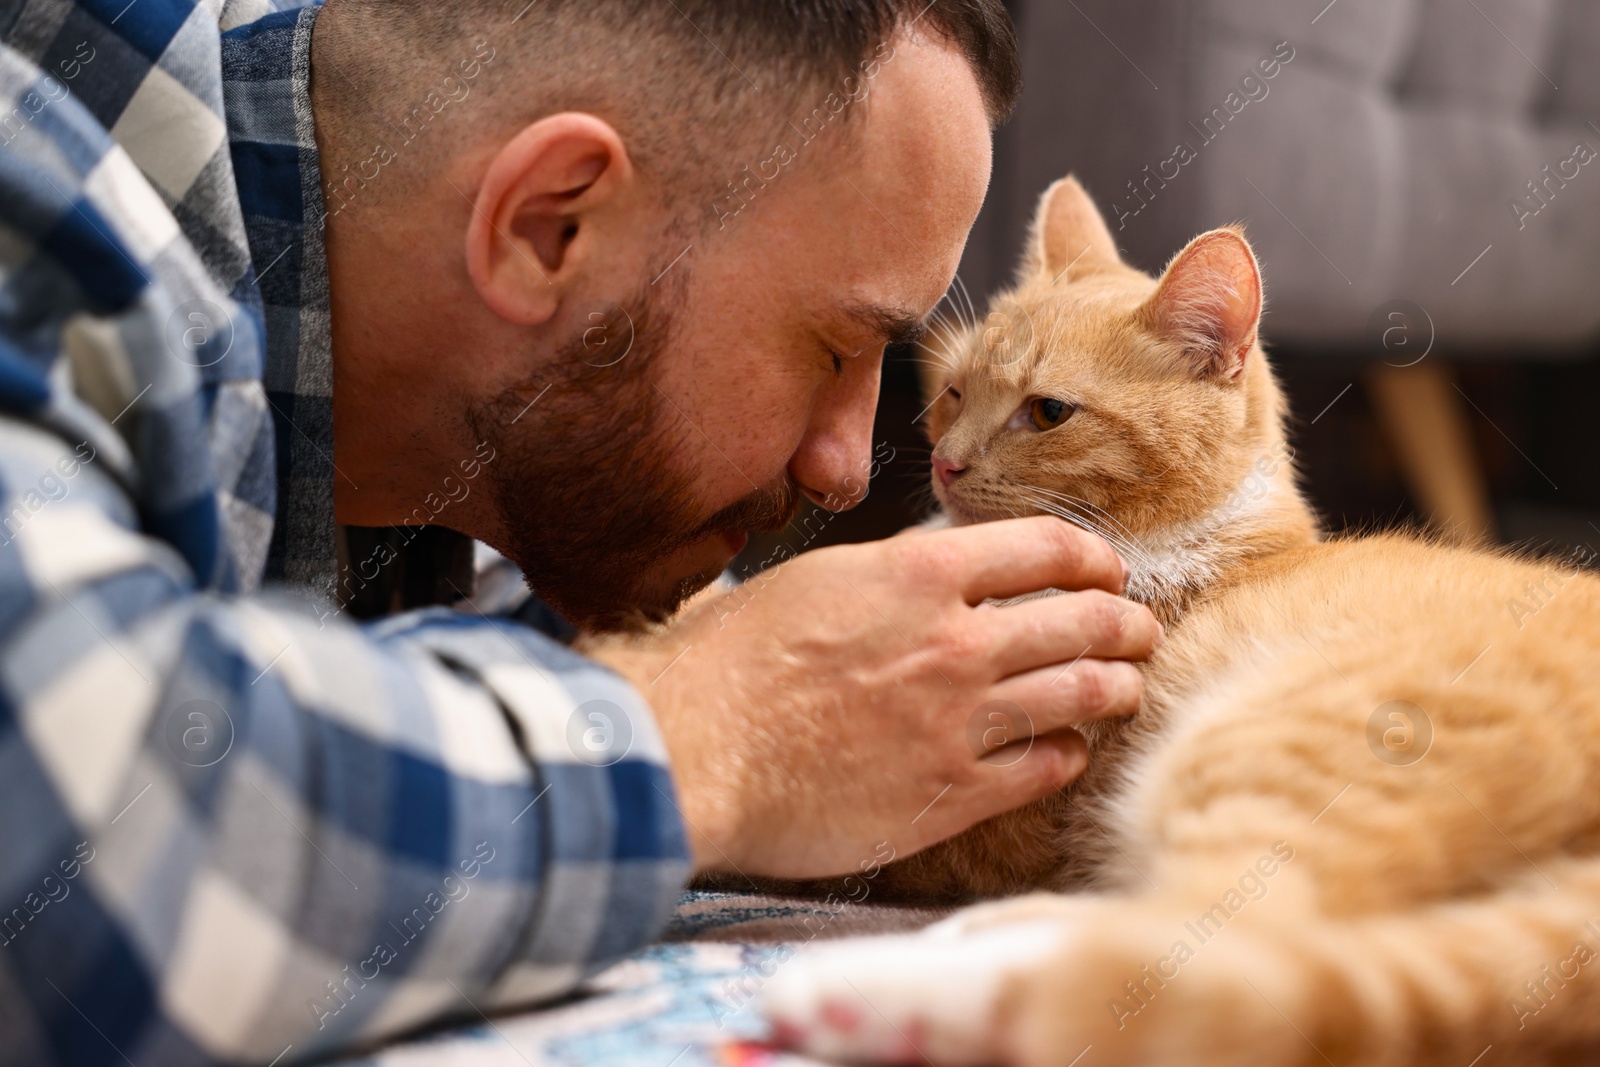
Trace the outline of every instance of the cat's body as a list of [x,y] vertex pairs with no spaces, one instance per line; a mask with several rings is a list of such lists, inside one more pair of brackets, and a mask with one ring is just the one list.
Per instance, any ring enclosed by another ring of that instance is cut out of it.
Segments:
[[977,907],[921,939],[851,945],[799,959],[773,983],[767,1009],[789,1037],[825,1055],[1055,1065],[1111,1063],[1451,1067],[1593,1063],[1600,1057],[1600,579],[1565,561],[1538,561],[1395,534],[1324,542],[1294,484],[1282,431],[1282,399],[1255,338],[1261,291],[1254,260],[1238,231],[1215,231],[1190,244],[1158,284],[1123,266],[1083,190],[1068,181],[1047,192],[1021,286],[1001,303],[1011,331],[953,338],[952,365],[929,383],[945,392],[931,414],[941,501],[956,522],[1051,510],[1105,533],[1133,566],[1128,595],[1148,602],[1167,625],[1167,641],[1145,668],[1146,701],[1135,719],[1089,725],[1090,771],[1063,795],[1001,818],[880,873],[881,891],[921,896],[999,895],[1037,888],[1066,892]]
[[[1002,818],[881,872],[878,896],[930,899],[1001,896],[1026,890],[1139,889],[1160,861],[1161,789],[1207,780],[1211,789],[1244,789],[1257,773],[1266,792],[1293,785],[1292,805],[1309,823],[1345,789],[1364,781],[1375,791],[1407,786],[1406,775],[1445,788],[1503,865],[1455,854],[1463,868],[1450,893],[1505,873],[1532,872],[1496,829],[1447,786],[1451,780],[1487,812],[1559,803],[1569,818],[1544,821],[1557,836],[1536,843],[1541,850],[1577,840],[1600,847],[1600,582],[1565,565],[1494,557],[1406,536],[1387,535],[1283,549],[1228,571],[1168,625],[1168,641],[1146,669],[1146,698],[1138,718],[1085,725],[1092,755],[1089,772],[1061,795]],[[1315,879],[1326,909],[1364,906],[1358,864],[1336,867]],[[1473,795],[1474,769],[1498,764],[1498,781]],[[1377,846],[1415,857],[1422,854],[1387,831]],[[1287,741],[1296,746],[1292,764],[1265,747]],[[1425,835],[1439,829],[1429,816],[1404,823]],[[1335,806],[1317,821],[1340,833]],[[1339,871],[1357,872],[1358,886],[1345,886]]]

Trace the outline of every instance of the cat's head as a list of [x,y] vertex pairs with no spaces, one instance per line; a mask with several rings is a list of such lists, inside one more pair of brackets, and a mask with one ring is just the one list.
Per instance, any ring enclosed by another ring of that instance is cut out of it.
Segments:
[[935,495],[954,523],[1045,513],[1072,514],[1106,534],[1177,546],[1180,531],[1205,531],[1234,511],[1260,511],[1249,497],[1252,477],[1304,520],[1283,440],[1283,401],[1257,339],[1264,294],[1259,267],[1241,228],[1228,227],[1203,234],[1178,253],[1158,280],[1123,264],[1105,222],[1081,186],[1071,177],[1056,182],[1042,197],[1016,287],[995,299],[985,322],[932,334],[924,376]]

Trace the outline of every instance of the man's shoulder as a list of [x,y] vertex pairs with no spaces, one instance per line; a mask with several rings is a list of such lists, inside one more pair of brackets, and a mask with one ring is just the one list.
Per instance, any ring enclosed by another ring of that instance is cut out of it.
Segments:
[[203,586],[250,589],[258,580],[276,510],[271,418],[262,383],[264,331],[250,245],[233,171],[223,80],[221,19],[274,18],[288,5],[234,2],[222,8],[186,0],[79,0],[50,6],[57,18],[19,17],[0,38],[0,140],[12,163],[0,171],[0,222],[14,237],[0,253],[0,284],[30,296],[26,307],[0,308],[0,345],[15,358],[15,373],[0,376],[0,401],[9,411],[72,441],[92,440],[134,496],[146,531],[181,551]]

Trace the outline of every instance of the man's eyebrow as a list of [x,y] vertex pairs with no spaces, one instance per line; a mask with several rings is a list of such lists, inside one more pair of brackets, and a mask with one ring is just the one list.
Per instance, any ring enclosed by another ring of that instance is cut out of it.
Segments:
[[845,313],[851,320],[867,329],[890,345],[913,344],[919,341],[926,335],[928,328],[925,317],[900,307],[885,305],[858,303],[849,305],[845,309]]

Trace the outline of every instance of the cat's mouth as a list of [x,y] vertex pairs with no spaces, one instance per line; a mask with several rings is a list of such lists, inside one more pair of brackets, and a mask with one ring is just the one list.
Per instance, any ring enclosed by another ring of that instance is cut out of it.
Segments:
[[981,498],[974,500],[972,494],[958,493],[949,488],[935,484],[934,489],[935,497],[944,513],[954,525],[967,525],[1035,514],[1032,509],[1019,509],[1014,506],[1006,507]]

